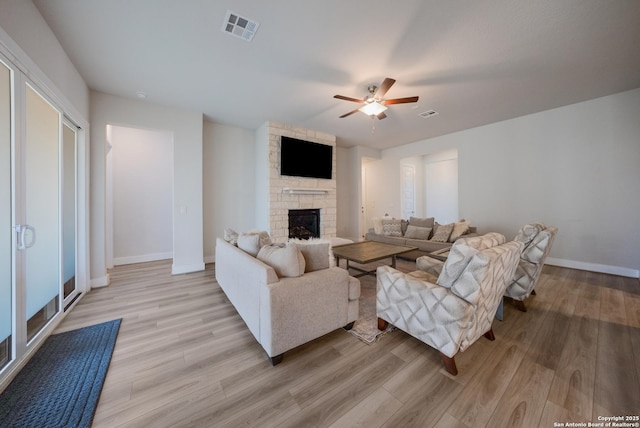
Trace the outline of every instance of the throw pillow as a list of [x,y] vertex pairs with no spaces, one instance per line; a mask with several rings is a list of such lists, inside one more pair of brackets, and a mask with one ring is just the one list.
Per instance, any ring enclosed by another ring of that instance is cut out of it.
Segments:
[[257,255],[257,259],[272,267],[275,271],[279,278],[286,277],[298,277],[303,275],[305,271],[305,260],[297,245],[293,243],[289,243],[284,247],[273,245],[266,245],[261,248]]
[[533,223],[524,225],[519,231],[514,240],[521,242],[525,245],[525,247],[531,243],[538,233],[545,229],[547,227],[543,223],[539,222],[537,223]]
[[295,243],[305,259],[305,272],[311,272],[329,268],[329,243],[309,243],[295,242]]
[[413,239],[417,239],[428,240],[430,233],[431,235],[432,228],[428,227],[420,227],[409,224],[405,233],[404,237]]
[[453,242],[461,236],[468,232],[470,223],[469,221],[462,220],[460,221],[455,223],[453,229],[449,238],[449,242]]
[[454,223],[443,225],[438,225],[431,240],[431,241],[436,242],[441,242],[445,243],[449,241],[448,240],[452,232],[454,227]]
[[409,225],[411,225],[419,227],[428,227],[433,229],[434,228],[434,224],[435,222],[434,217],[424,218],[414,217],[410,217],[409,221]]
[[395,236],[402,237],[401,223],[401,219],[382,219],[382,227],[383,235],[390,236]]
[[237,246],[237,242],[239,234],[234,230],[230,228],[225,228],[224,231],[224,240],[235,246]]
[[263,246],[271,244],[271,239],[267,231],[252,231],[251,232],[243,233],[238,236],[237,243],[238,248],[239,248],[255,257]]
[[373,223],[373,228],[375,233],[378,234],[383,234],[382,227],[382,218],[378,217],[375,217],[372,219]]

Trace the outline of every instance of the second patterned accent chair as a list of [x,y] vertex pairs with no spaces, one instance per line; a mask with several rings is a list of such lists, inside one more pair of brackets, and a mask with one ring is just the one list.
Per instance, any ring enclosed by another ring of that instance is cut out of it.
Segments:
[[511,298],[518,309],[526,313],[526,307],[523,301],[532,294],[535,294],[534,288],[539,278],[546,258],[549,253],[558,231],[557,227],[548,227],[541,223],[534,223],[523,226],[516,236],[514,240],[524,243],[524,248],[513,280],[505,292],[505,296]]
[[512,241],[507,243],[503,234],[490,233],[482,236],[458,239],[451,248],[450,253],[434,283],[435,277],[426,272],[418,271],[407,274],[387,266],[377,268],[377,306],[378,328],[383,330],[389,323],[438,350],[448,372],[456,376],[457,370],[454,358],[458,351],[464,351],[482,335],[493,341],[492,322],[507,286],[513,278],[524,245],[520,242]]

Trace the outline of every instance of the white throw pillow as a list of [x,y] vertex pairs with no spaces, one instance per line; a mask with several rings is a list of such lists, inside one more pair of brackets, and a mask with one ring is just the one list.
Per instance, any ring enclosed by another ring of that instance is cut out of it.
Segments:
[[257,258],[274,269],[279,278],[286,277],[298,277],[303,275],[305,271],[305,260],[297,245],[293,243],[289,243],[284,247],[277,245],[269,245],[263,246],[257,254]]
[[378,217],[375,217],[372,219],[374,232],[377,234],[383,234],[382,222],[382,218]]
[[251,232],[243,233],[238,236],[237,243],[238,248],[239,248],[255,257],[263,246],[271,244],[271,239],[267,231],[252,231]]
[[235,246],[237,246],[237,242],[239,234],[234,230],[230,228],[225,228],[224,233],[224,240]]

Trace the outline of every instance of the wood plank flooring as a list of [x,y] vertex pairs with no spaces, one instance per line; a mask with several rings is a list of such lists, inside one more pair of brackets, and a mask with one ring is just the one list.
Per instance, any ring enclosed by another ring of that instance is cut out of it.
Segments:
[[[170,261],[121,266],[111,271],[112,285],[89,292],[58,327],[60,332],[117,318],[123,318],[113,357],[94,420],[94,427],[229,427],[248,426],[271,427],[553,427],[555,422],[597,422],[598,416],[639,415],[640,411],[640,288],[638,280],[582,271],[545,266],[536,294],[527,300],[528,313],[521,313],[506,301],[504,322],[494,321],[495,342],[482,338],[456,358],[460,375],[453,377],[444,370],[436,351],[397,329],[370,346],[341,329],[286,353],[283,362],[274,368],[216,282],[213,264],[203,272],[172,276]],[[406,271],[415,270],[415,263],[398,260],[398,268]],[[364,278],[363,286],[375,287],[375,277]]]

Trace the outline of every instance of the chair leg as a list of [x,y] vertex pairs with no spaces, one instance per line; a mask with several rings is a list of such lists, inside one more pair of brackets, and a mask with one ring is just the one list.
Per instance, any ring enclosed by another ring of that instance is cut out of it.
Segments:
[[537,295],[535,290],[534,288],[531,292],[532,295]]
[[521,311],[523,312],[527,312],[526,306],[525,305],[523,301],[517,300],[514,299],[513,301],[516,308]]
[[443,363],[447,372],[455,376],[459,373],[458,372],[455,361],[454,357],[449,357],[444,354],[440,351],[440,356]]
[[493,341],[495,340],[495,336],[491,328],[490,330],[485,333],[484,336],[489,340]]
[[382,319],[378,317],[377,320],[378,320],[377,323],[378,330],[383,331],[388,327],[389,323],[385,320]]

